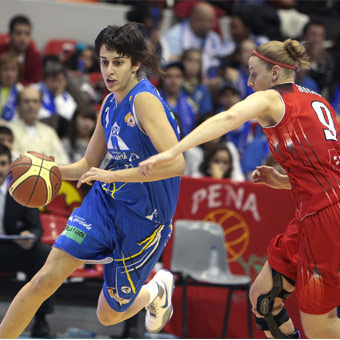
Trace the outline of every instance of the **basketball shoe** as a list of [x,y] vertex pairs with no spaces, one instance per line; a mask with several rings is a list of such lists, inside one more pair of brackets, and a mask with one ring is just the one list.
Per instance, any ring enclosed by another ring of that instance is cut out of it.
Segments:
[[156,274],[152,280],[155,280],[159,288],[158,294],[154,300],[149,304],[145,307],[146,311],[145,326],[146,330],[150,333],[157,333],[161,331],[172,316],[173,312],[172,302],[171,301],[174,289],[175,288],[174,277],[168,270],[160,269]]

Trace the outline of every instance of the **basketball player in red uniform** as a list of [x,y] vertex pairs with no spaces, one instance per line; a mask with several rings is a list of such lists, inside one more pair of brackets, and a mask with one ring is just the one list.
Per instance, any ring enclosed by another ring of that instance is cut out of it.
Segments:
[[286,171],[287,175],[280,175],[273,167],[260,166],[253,173],[254,183],[262,183],[274,188],[290,189],[296,206],[296,214],[284,233],[273,238],[268,247],[268,260],[251,287],[250,297],[258,328],[264,330],[267,338],[299,338],[299,332],[294,326],[284,306],[284,300],[295,290],[297,294],[302,323],[304,331],[309,338],[340,338],[340,321],[336,314],[336,308],[340,303],[340,278],[339,274],[340,258],[340,163],[339,127],[334,110],[326,100],[318,94],[294,83],[296,66],[303,69],[310,67],[305,58],[305,48],[296,41],[289,39],[283,42],[272,41],[258,47],[252,54],[249,60],[250,75],[247,83],[256,92],[226,111],[219,113],[203,123],[174,147],[167,151],[154,156],[140,164],[140,173],[147,177],[152,167],[171,161],[174,157],[190,148],[218,137],[239,126],[248,120],[255,119],[261,124],[270,144],[271,151],[275,159]]

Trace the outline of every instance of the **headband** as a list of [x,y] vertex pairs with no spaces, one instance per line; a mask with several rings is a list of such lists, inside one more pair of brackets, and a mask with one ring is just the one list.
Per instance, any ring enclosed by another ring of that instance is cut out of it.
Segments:
[[252,53],[252,54],[265,61],[269,63],[274,65],[278,65],[282,67],[290,69],[295,70],[295,67],[296,66],[285,63],[273,60],[265,56],[258,52],[259,51],[254,50]]

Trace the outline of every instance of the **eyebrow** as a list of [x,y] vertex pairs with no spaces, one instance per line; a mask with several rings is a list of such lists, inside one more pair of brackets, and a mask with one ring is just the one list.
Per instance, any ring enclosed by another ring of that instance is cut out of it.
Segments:
[[[119,56],[112,58],[113,59],[121,59],[125,57],[123,56]],[[100,58],[104,59],[108,59],[108,58],[104,56],[100,56]]]

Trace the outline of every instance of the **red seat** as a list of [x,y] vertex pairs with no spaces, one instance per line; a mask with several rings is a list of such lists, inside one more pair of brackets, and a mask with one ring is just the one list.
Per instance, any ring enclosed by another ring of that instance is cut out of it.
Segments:
[[41,240],[44,243],[50,244],[52,245],[57,238],[63,231],[65,228],[68,219],[66,217],[52,214],[47,214],[41,213],[40,216],[41,221],[43,229],[43,234]]
[[7,33],[0,33],[0,45],[4,44],[8,42],[9,36]]
[[65,60],[66,59],[72,54],[75,49],[75,47],[78,43],[78,41],[70,39],[52,39],[48,41],[47,42],[44,49],[44,54],[46,55],[50,55],[50,54],[59,56],[60,57]]
[[[42,242],[52,245],[65,228],[68,220],[66,217],[58,215],[42,213],[41,212],[40,217],[43,229]],[[96,278],[103,279],[103,265],[96,264],[94,265],[87,265],[80,268],[73,272],[68,278],[81,278],[85,279],[90,278]]]

